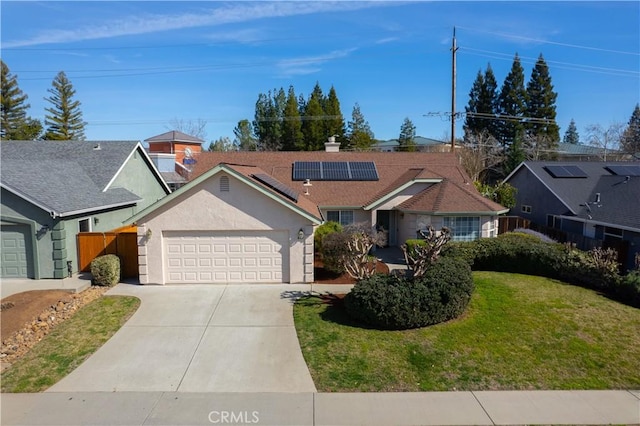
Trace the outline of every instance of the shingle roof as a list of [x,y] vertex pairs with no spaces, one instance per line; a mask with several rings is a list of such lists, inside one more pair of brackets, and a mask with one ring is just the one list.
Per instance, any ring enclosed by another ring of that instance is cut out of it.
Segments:
[[[605,167],[619,165],[640,164],[636,162],[559,162],[527,161],[520,167],[526,167],[535,175],[569,207],[573,213],[577,215],[583,209],[580,205],[591,200],[594,189],[599,183],[602,176],[611,176],[611,173],[605,169]],[[579,167],[587,176],[583,178],[555,178],[544,169],[549,165],[553,166],[564,165],[573,165]],[[636,178],[632,184],[636,185],[640,184],[640,179]],[[509,181],[511,176],[515,175],[518,169],[504,180]],[[626,200],[626,202],[633,202],[637,207],[637,199],[633,200]]]
[[151,137],[152,138],[145,139],[145,142],[177,142],[201,144],[205,142],[204,141],[194,136],[189,135],[179,131],[173,131],[165,132],[165,133]]
[[[640,177],[631,177],[627,180],[625,176],[600,176],[590,194],[583,204],[588,203],[589,207],[580,205],[581,209],[577,212],[579,217],[595,221],[615,224],[640,229]],[[599,194],[599,202],[595,202],[597,198],[596,194]]]
[[[221,163],[258,167],[284,184],[297,191],[303,192],[303,182],[293,180],[292,168],[294,161],[374,161],[378,173],[379,181],[312,181],[308,198],[322,208],[337,207],[360,208],[367,205],[410,181],[418,179],[429,179],[446,180],[467,188],[469,192],[478,194],[473,185],[464,186],[470,180],[461,167],[456,154],[442,153],[396,152],[392,153],[372,152],[347,152],[329,153],[322,151],[315,152],[205,152],[198,154],[193,176],[195,178]],[[501,206],[492,211],[488,206],[483,211],[491,212],[504,211]],[[477,207],[475,200],[467,211],[476,211],[470,209]],[[459,190],[450,195],[458,198]]]
[[[459,185],[449,180],[445,180],[440,184],[432,185],[413,197],[398,206],[399,210],[418,211],[436,214],[450,214],[468,212],[501,211],[506,209],[502,206],[490,200],[483,197],[479,194]],[[464,184],[468,186],[473,184]]]
[[135,204],[141,198],[124,188],[108,188],[110,183],[134,149],[140,144],[136,141],[3,141],[0,145],[0,157],[2,161],[1,174],[2,186],[50,212],[63,216],[77,212],[119,205]]

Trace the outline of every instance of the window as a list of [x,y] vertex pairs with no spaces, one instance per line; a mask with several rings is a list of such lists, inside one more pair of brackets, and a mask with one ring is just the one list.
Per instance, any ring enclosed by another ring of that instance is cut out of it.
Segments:
[[327,211],[327,221],[334,221],[339,223],[344,226],[354,224],[354,218],[353,211]]
[[477,240],[480,236],[480,222],[479,217],[444,217],[444,226],[450,229],[453,241],[470,241]]
[[79,221],[78,223],[79,227],[79,232],[91,232],[91,218],[85,218],[80,220]]
[[522,205],[521,207],[521,211],[524,213],[531,214],[532,210],[532,207],[529,205]]

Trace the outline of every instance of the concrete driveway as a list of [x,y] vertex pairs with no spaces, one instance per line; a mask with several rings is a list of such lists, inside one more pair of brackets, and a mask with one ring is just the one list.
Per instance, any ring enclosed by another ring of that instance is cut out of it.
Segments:
[[204,285],[148,286],[120,284],[107,293],[115,295],[134,295],[142,300],[141,306],[131,319],[101,348],[72,373],[50,388],[47,392],[106,391],[251,392],[316,392],[315,388],[299,346],[292,315],[292,296],[310,290],[310,285]]

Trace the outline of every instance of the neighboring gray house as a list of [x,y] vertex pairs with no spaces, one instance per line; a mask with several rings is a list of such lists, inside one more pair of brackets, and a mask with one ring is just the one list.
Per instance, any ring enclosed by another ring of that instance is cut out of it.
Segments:
[[[427,138],[421,136],[417,136],[413,139],[416,145],[416,151],[423,152],[450,152],[450,142]],[[399,142],[397,138],[384,141],[377,141],[371,148],[372,151],[390,152],[397,152],[398,150]]]
[[631,156],[621,151],[612,149],[608,149],[587,145],[581,144],[559,143],[556,153],[557,155],[556,159],[559,161],[618,161],[631,159]]
[[619,249],[623,255],[624,265],[627,269],[633,268],[635,255],[640,252],[640,162],[532,162],[528,161],[520,164],[504,181],[517,188],[516,204],[512,212],[537,224],[593,239],[602,241],[604,246],[613,246]]
[[78,232],[92,232],[108,231],[121,227],[127,218],[167,195],[170,191],[140,143],[136,141],[4,141],[0,143],[1,169],[1,278],[63,278],[68,274],[68,261],[73,272],[78,272],[77,259],[76,236]]

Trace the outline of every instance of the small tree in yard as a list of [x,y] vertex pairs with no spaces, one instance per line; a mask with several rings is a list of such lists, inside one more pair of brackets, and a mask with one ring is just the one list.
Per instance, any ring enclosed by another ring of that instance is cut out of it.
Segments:
[[444,227],[438,232],[430,225],[426,231],[419,230],[419,234],[424,240],[424,244],[416,244],[410,251],[407,247],[407,244],[403,244],[401,247],[404,253],[406,263],[413,273],[413,277],[421,277],[438,258],[442,249],[447,242],[451,240],[451,233],[449,229]]
[[378,232],[366,223],[345,226],[343,232],[335,232],[326,236],[323,241],[323,260],[326,267],[335,272],[340,272],[345,271],[352,277],[358,280],[369,278],[376,272],[377,258],[368,254],[375,244],[381,243],[384,237],[382,233]]

